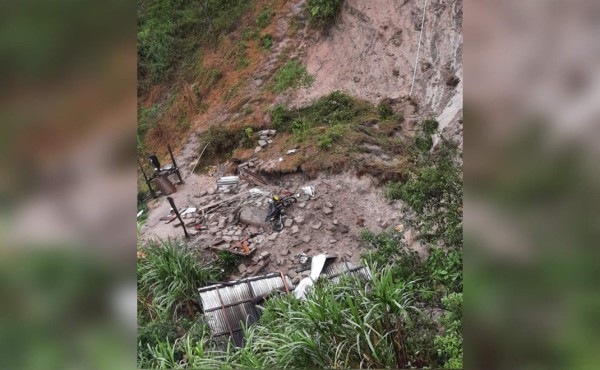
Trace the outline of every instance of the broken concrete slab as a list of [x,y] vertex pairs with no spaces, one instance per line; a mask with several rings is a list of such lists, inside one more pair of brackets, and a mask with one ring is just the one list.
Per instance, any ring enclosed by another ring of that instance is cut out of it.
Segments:
[[293,225],[291,228],[291,233],[293,234],[297,234],[299,231],[299,227],[297,225]]
[[292,226],[294,221],[292,221],[294,220],[289,218],[285,220],[284,225],[286,227],[290,227]]
[[265,227],[269,226],[269,223],[265,221],[267,215],[267,211],[261,209],[255,206],[245,206],[241,208],[239,218],[240,222],[246,224],[251,225],[257,227]]

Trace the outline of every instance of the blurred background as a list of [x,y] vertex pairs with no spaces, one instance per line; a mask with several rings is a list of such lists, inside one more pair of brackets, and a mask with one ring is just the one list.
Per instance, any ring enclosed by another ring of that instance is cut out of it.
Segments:
[[600,187],[599,157],[600,139],[600,31],[600,3],[596,1],[488,1],[466,0],[464,4],[465,80],[464,168],[465,294],[465,364],[467,368],[597,368],[600,364],[600,347],[598,278]]
[[0,1],[0,51],[1,189],[2,208],[0,226],[0,368],[135,368],[135,327],[136,287],[135,283],[136,209],[136,5],[134,1],[42,0]]
[[[135,368],[136,130],[136,5],[135,1],[25,1],[0,3],[0,126],[2,210],[0,228],[0,368]],[[599,166],[600,122],[600,3],[589,0],[555,1],[464,1],[465,80],[464,168],[465,192],[465,363],[467,368],[595,368],[600,361],[600,297],[597,286],[600,222]]]

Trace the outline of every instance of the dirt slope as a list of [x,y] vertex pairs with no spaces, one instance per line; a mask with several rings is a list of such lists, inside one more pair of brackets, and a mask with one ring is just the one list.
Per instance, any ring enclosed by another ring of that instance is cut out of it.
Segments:
[[[314,33],[301,45],[299,55],[305,62],[308,72],[315,75],[315,81],[311,87],[292,92],[282,99],[293,105],[303,105],[312,100],[338,89],[376,103],[385,98],[398,99],[409,95],[411,86],[423,13],[423,0],[378,0],[372,1],[346,0],[336,24],[326,34]],[[420,113],[430,114],[436,117],[440,123],[440,128],[445,130],[458,141],[462,143],[460,123],[462,119],[462,39],[462,0],[447,1],[428,1],[414,89],[411,97],[421,105]]]

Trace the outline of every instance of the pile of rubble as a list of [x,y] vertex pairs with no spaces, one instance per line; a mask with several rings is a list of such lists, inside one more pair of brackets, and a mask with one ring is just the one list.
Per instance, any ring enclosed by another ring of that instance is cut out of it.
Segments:
[[257,131],[258,138],[259,136],[258,145],[255,149],[255,153],[259,153],[262,149],[268,145],[273,143],[273,138],[276,134],[276,130],[263,130],[258,132]]

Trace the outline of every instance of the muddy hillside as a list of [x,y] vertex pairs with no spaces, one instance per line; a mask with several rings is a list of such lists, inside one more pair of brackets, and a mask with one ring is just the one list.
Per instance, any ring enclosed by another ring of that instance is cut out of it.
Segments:
[[[156,84],[138,99],[148,128],[137,140],[145,155],[157,153],[163,164],[172,162],[164,150],[168,142],[174,149],[174,159],[184,182],[168,170],[153,172],[173,182],[174,188],[155,189],[158,196],[147,199],[139,234],[142,243],[155,239],[183,238],[186,227],[189,244],[207,261],[226,250],[242,257],[229,278],[234,279],[281,270],[296,282],[308,271],[302,257],[325,253],[357,264],[367,248],[360,234],[366,231],[394,233],[425,259],[428,250],[419,241],[415,213],[398,196],[386,196],[386,184],[404,184],[415,171],[414,159],[436,151],[442,135],[462,147],[462,1],[427,1],[425,13],[423,1],[401,0],[345,0],[333,25],[324,28],[312,26],[303,1],[258,1],[218,45],[205,52],[196,73],[170,84]],[[281,231],[266,219],[274,196],[294,198],[281,219]],[[182,215],[179,221],[165,195],[171,196]],[[148,175],[154,171],[145,164]]]

